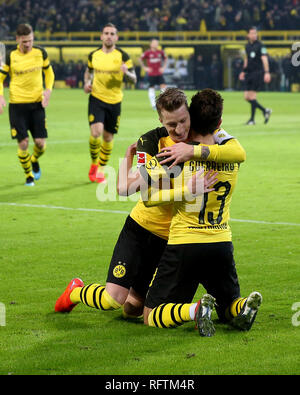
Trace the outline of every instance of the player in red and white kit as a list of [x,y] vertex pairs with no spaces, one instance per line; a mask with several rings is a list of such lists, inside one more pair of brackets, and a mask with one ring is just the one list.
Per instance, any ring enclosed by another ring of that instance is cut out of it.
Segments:
[[[166,86],[163,75],[165,69],[167,64],[167,58],[163,50],[159,50],[159,41],[156,39],[152,39],[150,43],[150,49],[144,52],[140,58],[140,63],[142,67],[148,75],[149,83],[148,93],[150,102],[153,109],[156,110],[155,99],[155,86],[159,85],[161,92],[166,88]],[[144,61],[146,61],[146,66],[144,62]]]

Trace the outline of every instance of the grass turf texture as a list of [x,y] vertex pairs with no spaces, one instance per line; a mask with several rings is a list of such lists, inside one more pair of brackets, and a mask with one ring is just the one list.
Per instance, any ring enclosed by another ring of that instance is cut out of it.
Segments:
[[[6,307],[6,326],[0,326],[0,374],[114,374],[118,375],[151,374],[296,374],[300,372],[300,327],[292,325],[292,304],[300,302],[299,233],[300,216],[299,203],[300,186],[299,171],[299,98],[297,94],[279,93],[261,93],[258,101],[274,110],[269,125],[264,125],[261,113],[257,111],[256,126],[243,126],[249,115],[249,105],[243,101],[242,92],[222,93],[225,100],[223,126],[226,130],[238,138],[247,151],[247,161],[241,166],[238,184],[233,199],[231,211],[235,257],[243,297],[255,290],[261,291],[264,300],[252,330],[246,334],[218,324],[215,311],[212,318],[216,321],[216,335],[212,338],[199,338],[192,322],[171,330],[145,327],[140,321],[126,322],[121,318],[121,311],[103,312],[80,305],[69,315],[54,314],[54,303],[72,277],[80,276],[86,284],[93,282],[104,283],[112,251],[126,216],[135,203],[131,201],[99,202],[96,197],[97,184],[90,184],[87,176],[90,164],[88,148],[87,97],[80,90],[55,90],[47,114],[49,136],[47,152],[41,160],[42,176],[34,188],[24,186],[24,176],[16,155],[16,143],[10,140],[7,110],[0,118],[0,146],[1,166],[0,207],[1,218],[0,237],[0,301]],[[159,125],[156,114],[150,107],[146,91],[126,91],[123,104],[120,131],[116,138],[110,165],[116,168],[128,145],[133,142],[143,133]],[[70,210],[41,207],[44,206],[121,211],[117,213]],[[252,220],[266,223],[237,222],[233,220]],[[199,298],[204,290],[200,287],[195,299]]]

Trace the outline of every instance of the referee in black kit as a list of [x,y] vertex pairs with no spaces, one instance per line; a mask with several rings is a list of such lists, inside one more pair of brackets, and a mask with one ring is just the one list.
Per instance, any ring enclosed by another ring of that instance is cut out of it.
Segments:
[[263,44],[257,39],[258,36],[256,27],[251,27],[248,31],[248,42],[245,47],[246,55],[244,62],[243,71],[241,72],[239,77],[241,81],[245,81],[245,89],[244,96],[245,100],[249,102],[251,106],[251,116],[246,125],[255,125],[255,116],[256,108],[259,108],[263,113],[265,125],[269,121],[272,111],[271,109],[265,108],[256,101],[257,94],[262,88],[264,83],[270,83],[271,79],[267,51]]

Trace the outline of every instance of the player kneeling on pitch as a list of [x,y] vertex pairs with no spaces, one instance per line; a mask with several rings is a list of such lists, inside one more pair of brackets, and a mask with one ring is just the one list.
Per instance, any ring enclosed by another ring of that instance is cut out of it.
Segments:
[[[201,336],[211,337],[215,331],[211,316],[214,306],[221,322],[228,322],[238,329],[250,330],[262,300],[260,293],[252,292],[247,299],[240,296],[240,288],[233,255],[232,237],[229,223],[229,209],[238,174],[239,167],[238,163],[222,163],[217,165],[209,160],[189,160],[172,172],[172,178],[169,170],[158,159],[147,164],[141,172],[146,182],[151,186],[144,200],[147,208],[173,202],[173,217],[171,223],[168,243],[159,263],[156,275],[150,287],[145,301],[144,320],[146,324],[161,328],[175,327],[191,320],[195,320]],[[223,106],[223,99],[218,93],[210,89],[206,89],[193,96],[190,107],[192,144],[205,144],[209,146],[215,144],[214,135],[215,133],[225,146],[233,137],[220,128]],[[191,303],[200,283],[208,292],[197,303]],[[203,190],[203,177],[208,175],[212,181],[209,192]],[[154,188],[157,179],[163,185],[171,185],[171,190]],[[165,149],[162,155],[174,158],[171,147]]]

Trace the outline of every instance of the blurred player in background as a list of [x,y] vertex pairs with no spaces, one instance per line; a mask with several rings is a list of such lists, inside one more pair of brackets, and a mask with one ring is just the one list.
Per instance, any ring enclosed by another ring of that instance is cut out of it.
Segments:
[[[45,112],[45,108],[48,106],[54,82],[54,74],[46,51],[42,47],[33,46],[34,38],[34,34],[31,26],[27,24],[21,24],[17,27],[16,36],[17,46],[10,51],[7,52],[5,61],[0,70],[0,115],[3,111],[6,104],[3,94],[3,82],[8,74],[10,77],[10,84],[9,91],[10,95],[9,106],[9,115],[11,130],[11,137],[18,140],[18,154],[19,160],[25,172],[27,186],[34,186],[34,180],[38,180],[41,175],[41,171],[38,160],[45,151],[47,134]],[[28,148],[29,144],[28,129],[33,137],[34,143],[33,154],[29,155]],[[43,74],[45,79],[45,91],[43,85]]]
[[5,60],[5,46],[4,44],[0,42],[0,67],[4,64]]
[[263,112],[265,125],[269,121],[272,110],[264,107],[257,102],[257,94],[262,88],[264,83],[270,83],[271,77],[268,58],[266,49],[258,39],[257,29],[255,27],[251,27],[248,31],[248,42],[245,47],[246,55],[244,62],[243,71],[241,72],[239,77],[241,81],[245,81],[245,89],[244,96],[245,100],[249,102],[251,106],[251,116],[246,125],[255,125],[255,116],[256,108],[260,109]]
[[121,109],[121,104],[123,97],[122,86],[124,75],[134,84],[136,81],[136,75],[134,70],[132,61],[127,53],[115,46],[118,40],[118,32],[116,27],[109,22],[103,29],[101,36],[102,44],[102,48],[96,50],[90,53],[88,59],[88,66],[85,72],[84,79],[84,89],[85,93],[89,93],[88,117],[90,128],[90,138],[89,143],[91,159],[92,161],[89,173],[89,177],[90,181],[100,183],[106,181],[102,170],[109,160],[113,147],[113,140],[114,136],[118,131],[120,121]]
[[[148,93],[149,98],[151,106],[154,110],[156,109],[155,100],[155,86],[159,86],[162,92],[166,87],[163,75],[165,69],[167,65],[167,58],[163,50],[159,49],[159,41],[156,39],[152,39],[150,43],[150,49],[143,53],[139,60],[142,67],[148,75],[149,84]],[[146,61],[146,65],[145,65],[144,61]]]

